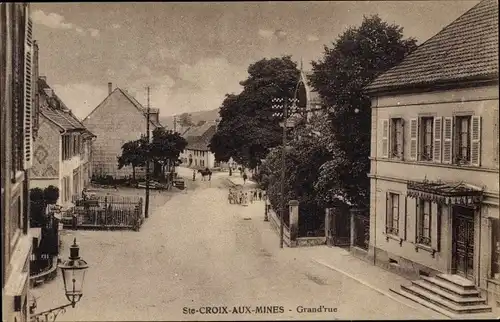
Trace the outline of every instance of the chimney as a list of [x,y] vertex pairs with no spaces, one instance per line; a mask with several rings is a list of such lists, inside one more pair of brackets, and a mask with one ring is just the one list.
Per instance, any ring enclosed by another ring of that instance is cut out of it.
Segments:
[[112,93],[112,83],[110,82],[108,82],[108,95]]

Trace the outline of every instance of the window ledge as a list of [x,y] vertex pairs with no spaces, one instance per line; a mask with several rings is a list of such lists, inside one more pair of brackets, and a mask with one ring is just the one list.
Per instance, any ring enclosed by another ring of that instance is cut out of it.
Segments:
[[386,240],[387,242],[391,239],[396,241],[399,242],[400,246],[402,246],[403,240],[401,237],[388,233],[384,233],[385,237],[386,235]]
[[429,246],[422,244],[417,244],[419,243],[415,244],[415,251],[419,252],[419,249],[421,249],[430,253],[434,259],[436,251],[438,250],[434,249],[430,246]]
[[380,162],[378,161],[388,162],[401,163],[414,165],[431,166],[456,169],[461,169],[475,171],[498,172],[498,166],[492,167],[474,166],[470,164],[461,164],[461,165],[450,163],[437,162],[433,161],[411,160],[401,160],[393,158],[379,157],[369,157],[370,160]]

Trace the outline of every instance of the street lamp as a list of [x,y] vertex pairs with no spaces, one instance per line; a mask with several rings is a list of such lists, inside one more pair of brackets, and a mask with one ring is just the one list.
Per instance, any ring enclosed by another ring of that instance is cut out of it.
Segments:
[[[80,300],[83,295],[83,286],[85,274],[88,267],[89,267],[86,261],[79,256],[79,247],[76,243],[76,237],[73,244],[70,248],[70,257],[62,263],[58,265],[61,270],[65,291],[66,297],[70,303],[45,311],[31,315],[31,322],[51,321],[55,321],[57,317],[60,313],[65,313],[67,307],[71,306],[73,309]],[[29,311],[33,312],[36,307],[36,303],[34,302]]]

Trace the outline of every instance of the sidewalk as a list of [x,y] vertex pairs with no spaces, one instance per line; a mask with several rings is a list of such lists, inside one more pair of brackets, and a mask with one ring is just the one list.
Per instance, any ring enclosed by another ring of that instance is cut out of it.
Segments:
[[279,242],[279,237],[272,228],[269,223],[264,221],[264,201],[257,201],[245,207],[241,214],[245,218],[251,219],[256,228],[260,230],[262,242],[270,247],[270,251],[275,255],[278,260],[286,260],[291,257],[302,258],[318,266],[335,271],[375,291],[392,300],[402,304],[412,309],[422,312],[422,316],[431,319],[448,319],[448,317],[441,314],[394,293],[390,289],[399,289],[402,284],[406,285],[411,284],[410,280],[355,257],[351,255],[349,251],[338,247],[319,246],[290,248],[286,247],[282,250],[278,248]]
[[234,185],[241,185],[241,186],[253,188],[257,186],[257,183],[249,179],[246,180],[246,182],[244,182],[243,178],[237,174],[233,174],[233,176],[227,176],[227,180],[233,184]]

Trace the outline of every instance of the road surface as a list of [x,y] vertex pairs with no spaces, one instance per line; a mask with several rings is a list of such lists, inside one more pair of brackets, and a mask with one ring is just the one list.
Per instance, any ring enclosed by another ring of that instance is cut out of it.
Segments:
[[[262,233],[262,213],[264,206],[250,206],[230,205],[227,201],[227,173],[214,175],[211,182],[192,182],[190,172],[186,173],[188,186],[187,192],[178,193],[152,213],[138,232],[128,231],[68,231],[63,240],[67,245],[75,236],[81,248],[81,255],[90,265],[85,281],[84,296],[75,308],[70,308],[58,321],[193,320],[244,320],[295,319],[421,319],[442,317],[411,308],[387,297],[339,273],[312,262],[310,258],[293,252],[280,250],[277,237],[274,233]],[[66,303],[61,276],[31,292],[38,298],[38,311]],[[308,308],[321,308],[322,312],[310,313]],[[62,256],[67,257],[67,247]]]

